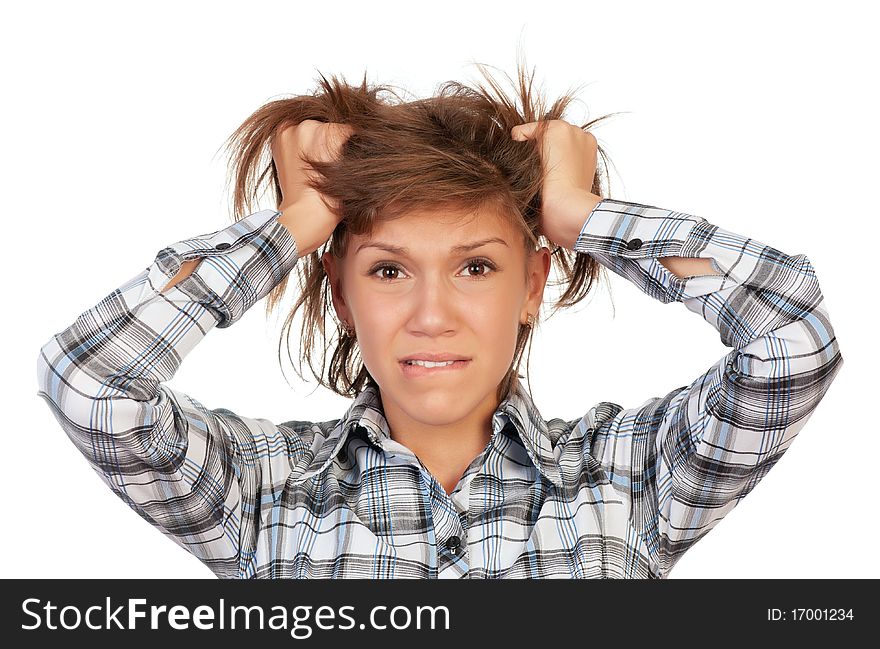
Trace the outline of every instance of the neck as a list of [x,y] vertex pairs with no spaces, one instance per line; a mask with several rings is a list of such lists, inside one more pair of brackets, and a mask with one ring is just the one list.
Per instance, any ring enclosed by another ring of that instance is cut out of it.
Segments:
[[471,463],[486,447],[492,435],[492,417],[498,405],[492,398],[493,394],[464,418],[458,421],[436,425],[414,419],[391,402],[383,403],[383,410],[389,426],[391,438],[411,450],[427,469],[441,484],[447,493],[451,493],[465,471]]

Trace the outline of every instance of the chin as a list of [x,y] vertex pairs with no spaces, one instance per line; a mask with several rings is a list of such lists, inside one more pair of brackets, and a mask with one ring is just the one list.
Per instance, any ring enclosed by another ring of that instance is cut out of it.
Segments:
[[[399,385],[395,386],[393,396],[398,403],[420,415],[418,419],[458,419],[468,413],[458,411],[469,411],[468,405],[473,401],[474,407],[479,400],[475,400],[476,392],[464,382],[454,384],[426,386]],[[460,416],[452,415],[459,412]]]

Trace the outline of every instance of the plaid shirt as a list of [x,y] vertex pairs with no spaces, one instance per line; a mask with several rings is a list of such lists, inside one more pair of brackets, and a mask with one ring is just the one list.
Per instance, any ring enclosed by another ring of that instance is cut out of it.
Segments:
[[[38,359],[39,392],[67,435],[110,489],[130,507],[223,578],[665,578],[680,557],[744,498],[783,455],[818,404],[843,363],[813,267],[804,255],[791,256],[753,239],[717,227],[701,217],[621,200],[603,199],[588,216],[575,246],[662,303],[679,302],[714,326],[730,351],[689,384],[630,409],[604,400],[576,420],[544,419],[519,383],[492,416],[492,438],[449,495],[409,449],[392,439],[374,387],[364,390],[339,420],[278,422],[240,416],[227,409],[209,409],[190,396],[167,386],[184,358],[214,326],[230,327],[288,273],[298,261],[297,245],[275,209],[256,212],[223,229],[176,243],[159,251],[153,263],[81,315],[42,347]],[[720,274],[678,278],[657,261],[664,256],[711,258]],[[161,294],[184,260],[204,258],[192,275]]]

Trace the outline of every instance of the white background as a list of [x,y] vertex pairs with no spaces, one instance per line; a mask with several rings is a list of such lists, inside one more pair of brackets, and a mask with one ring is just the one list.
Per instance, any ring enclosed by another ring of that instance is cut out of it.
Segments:
[[[446,79],[477,80],[476,60],[513,73],[518,42],[549,97],[586,82],[568,117],[575,122],[622,110],[595,132],[613,160],[612,197],[688,212],[792,254],[807,254],[816,270],[845,359],[843,370],[789,452],[744,501],[681,559],[670,578],[878,577],[876,474],[878,435],[874,339],[876,305],[873,257],[877,249],[877,119],[875,26],[862,2],[740,2],[722,5],[699,2],[534,2],[344,3],[249,2],[33,2],[4,5],[0,49],[4,61],[2,115],[4,314],[4,399],[2,576],[6,577],[214,577],[207,568],[132,511],[101,482],[65,435],[36,389],[36,358],[41,346],[85,310],[149,265],[159,250],[174,241],[221,228],[232,222],[221,144],[237,125],[267,100],[312,91],[317,72],[398,85],[425,97]],[[616,312],[604,287],[585,303],[542,324],[532,347],[531,388],[544,417],[576,418],[602,399],[633,407],[691,381],[727,352],[714,328],[680,304],[663,305],[609,271]],[[261,302],[234,327],[210,332],[168,384],[207,405],[279,422],[294,419],[326,420],[341,416],[349,400],[299,381],[283,354],[288,385],[277,361],[281,318],[266,320]],[[561,361],[580,369],[564,377],[555,373]]]

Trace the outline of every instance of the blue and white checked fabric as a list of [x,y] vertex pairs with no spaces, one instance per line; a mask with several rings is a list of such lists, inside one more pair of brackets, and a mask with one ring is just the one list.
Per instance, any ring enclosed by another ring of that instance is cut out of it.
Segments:
[[[151,265],[82,314],[41,348],[38,360],[39,392],[66,434],[106,484],[135,511],[223,578],[665,578],[684,552],[707,533],[749,493],[791,445],[841,368],[842,359],[813,267],[804,255],[791,256],[753,239],[717,227],[701,217],[631,202],[604,198],[589,214],[575,246],[662,303],[680,302],[714,327],[730,351],[689,384],[627,409],[611,401],[600,401],[576,420],[544,419],[519,382],[493,415],[491,439],[449,495],[410,450],[391,438],[374,385],[359,394],[340,420],[275,423],[207,407],[167,385],[186,356],[214,326],[229,327],[269,292],[298,262],[297,244],[274,210],[261,210],[223,229],[162,248]],[[657,261],[660,256],[709,257],[720,274],[678,278]],[[186,259],[204,258],[193,273],[164,294],[160,293]]]

